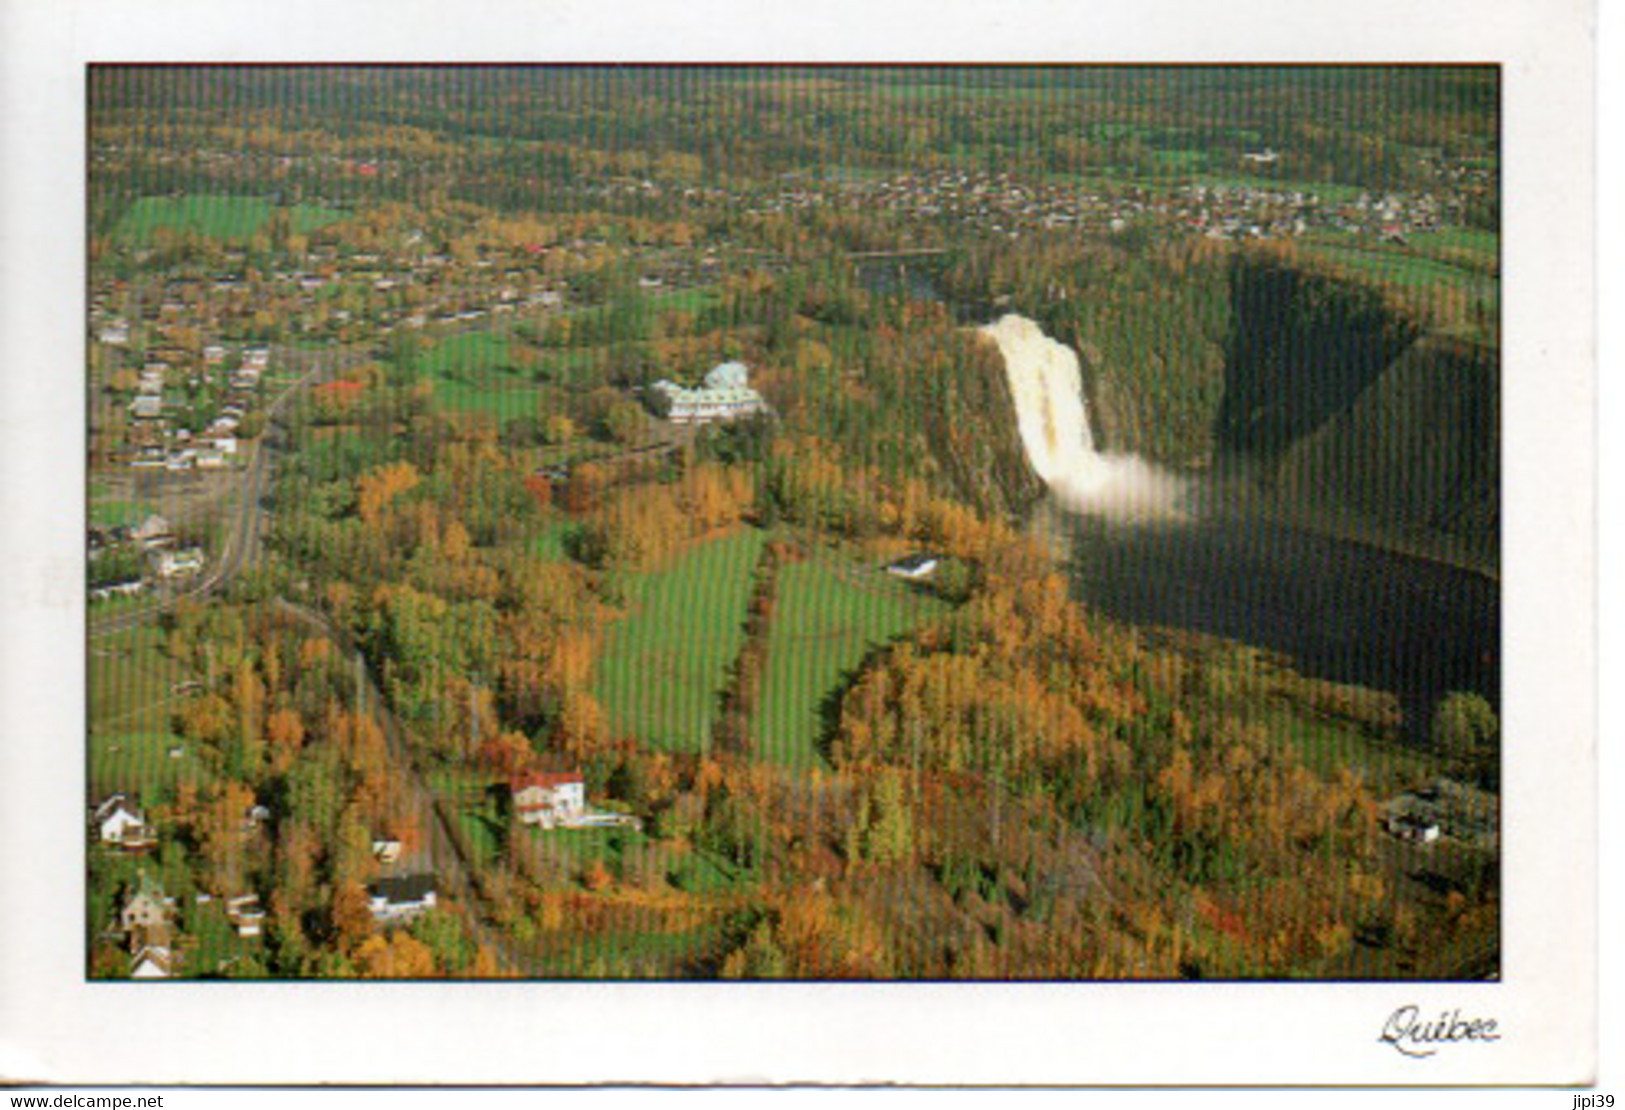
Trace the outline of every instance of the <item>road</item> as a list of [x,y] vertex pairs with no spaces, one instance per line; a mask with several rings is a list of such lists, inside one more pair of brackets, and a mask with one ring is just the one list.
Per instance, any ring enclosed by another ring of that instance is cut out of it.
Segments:
[[352,347],[311,352],[285,348],[273,348],[273,363],[304,372],[274,397],[264,409],[265,432],[247,448],[248,458],[235,479],[236,488],[227,498],[234,500],[234,508],[226,524],[221,550],[213,554],[203,575],[182,587],[164,589],[155,603],[90,621],[89,637],[98,638],[130,630],[187,600],[201,600],[224,587],[257,558],[266,517],[263,504],[274,478],[275,458],[283,439],[278,419],[296,397],[312,385],[369,357],[367,349]]
[[[264,433],[248,449],[248,459],[235,477],[236,489],[227,496],[233,500],[220,548],[205,574],[180,589],[169,590],[153,604],[91,622],[89,636],[95,639],[134,628],[186,600],[201,600],[224,588],[257,559],[267,517],[265,502],[274,481],[277,455],[285,439],[278,417],[307,388],[371,356],[366,346],[319,351],[273,350],[273,357],[282,367],[304,372],[266,404]],[[441,893],[471,908],[484,905],[473,875],[474,867],[453,827],[454,815],[439,801],[418,770],[408,733],[391,711],[357,647],[321,614],[278,596],[271,604],[328,637],[349,656],[365,681],[364,690],[370,712],[381,726],[396,771],[390,778],[409,805],[423,840],[418,867],[435,872]],[[523,967],[507,943],[474,912],[467,915],[473,939],[495,953],[499,967],[510,972]]]
[[390,709],[362,653],[345,632],[316,611],[278,596],[272,602],[274,607],[316,631],[338,646],[356,669],[369,713],[382,729],[394,768],[390,781],[398,799],[408,803],[422,841],[415,854],[413,872],[432,871],[436,877],[439,895],[452,897],[470,910],[465,918],[475,942],[486,946],[495,956],[499,967],[506,972],[522,972],[525,965],[502,935],[489,926],[475,907],[487,908],[474,876],[478,865],[467,856],[461,835],[454,828],[455,815],[448,803],[440,800],[421,774],[408,731]]

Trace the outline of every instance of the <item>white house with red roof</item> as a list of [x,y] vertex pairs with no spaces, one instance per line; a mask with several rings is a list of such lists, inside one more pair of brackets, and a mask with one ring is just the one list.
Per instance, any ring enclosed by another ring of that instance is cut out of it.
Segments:
[[538,825],[546,829],[578,823],[587,813],[584,780],[578,772],[535,772],[511,778],[509,786],[514,813],[522,824]]

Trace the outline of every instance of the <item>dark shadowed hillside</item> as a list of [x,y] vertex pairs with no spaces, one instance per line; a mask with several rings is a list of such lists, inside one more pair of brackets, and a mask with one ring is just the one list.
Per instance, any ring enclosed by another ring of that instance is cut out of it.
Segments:
[[1317,268],[1278,252],[1193,250],[1099,251],[1075,260],[1045,291],[1058,295],[1035,312],[1049,333],[1079,351],[1096,442],[1183,470],[1211,470],[1245,501],[1260,503],[1273,513],[1342,534],[1494,569],[1498,548],[1499,354],[1490,342],[1446,337],[1382,288]]
[[1333,509],[1375,521],[1406,536],[1442,535],[1492,565],[1499,542],[1498,475],[1499,374],[1495,351],[1465,343],[1424,336],[1393,361],[1352,401],[1310,433],[1294,442],[1279,460],[1277,496],[1290,503],[1328,502]]

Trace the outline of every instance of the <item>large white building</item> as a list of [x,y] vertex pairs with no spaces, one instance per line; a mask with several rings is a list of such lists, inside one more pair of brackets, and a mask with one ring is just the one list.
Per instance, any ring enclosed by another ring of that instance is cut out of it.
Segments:
[[761,395],[748,384],[749,371],[744,364],[734,361],[718,365],[706,375],[702,386],[697,389],[687,389],[668,380],[659,381],[649,388],[655,393],[657,411],[676,424],[702,423],[731,420],[766,411],[767,407]]

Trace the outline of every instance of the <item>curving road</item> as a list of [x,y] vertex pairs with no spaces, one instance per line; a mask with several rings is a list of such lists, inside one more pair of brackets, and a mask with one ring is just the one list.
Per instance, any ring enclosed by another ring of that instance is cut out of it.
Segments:
[[328,638],[349,659],[365,683],[363,692],[371,715],[384,732],[387,749],[395,767],[391,780],[396,795],[408,802],[423,841],[413,871],[429,870],[435,874],[440,892],[454,897],[470,910],[465,916],[475,941],[491,949],[503,971],[521,971],[525,965],[498,931],[489,927],[475,908],[488,909],[476,878],[477,868],[454,826],[455,815],[426,782],[418,768],[408,731],[391,711],[365,659],[348,634],[318,612],[278,596],[270,604]]
[[204,575],[182,587],[161,588],[160,596],[152,604],[89,621],[88,635],[93,639],[129,630],[185,601],[207,597],[231,582],[242,569],[256,560],[266,519],[263,504],[272,483],[276,454],[281,448],[283,434],[277,420],[292,401],[308,387],[367,358],[367,351],[350,348],[311,352],[280,348],[273,350],[272,359],[282,365],[302,369],[305,362],[311,363],[297,380],[289,384],[264,407],[265,432],[247,448],[248,460],[235,477],[236,489],[226,497],[235,501],[219,551],[212,554]]

